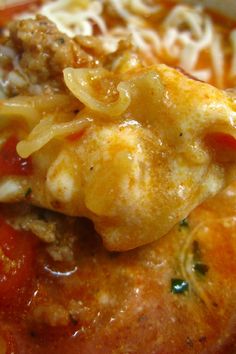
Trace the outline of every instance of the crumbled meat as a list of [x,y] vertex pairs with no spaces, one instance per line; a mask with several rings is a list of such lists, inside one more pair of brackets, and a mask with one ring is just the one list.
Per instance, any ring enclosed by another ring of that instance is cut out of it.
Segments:
[[84,305],[82,301],[73,299],[69,301],[68,307],[69,317],[72,322],[84,321],[88,320],[89,312],[89,308]]
[[28,95],[50,94],[53,92],[62,92],[67,90],[63,78],[63,69],[70,67],[95,67],[101,65],[109,69],[116,63],[114,69],[121,69],[122,66],[126,66],[129,62],[128,58],[132,58],[131,62],[139,60],[129,38],[120,42],[117,49],[114,53],[107,55],[104,46],[99,38],[92,36],[77,36],[70,38],[65,34],[60,32],[57,28],[55,24],[42,15],[37,15],[35,19],[14,20],[8,26],[7,34],[0,39],[0,97],[12,97],[19,94]]
[[80,301],[71,299],[69,302],[67,307],[63,306],[57,303],[45,304],[40,304],[35,307],[33,311],[33,318],[35,323],[41,325],[48,325],[53,327],[64,326],[68,325],[69,323],[76,324],[80,321],[84,321],[89,320],[91,315],[89,309]]
[[73,250],[73,243],[74,239],[68,235],[69,237],[57,240],[52,244],[47,247],[47,251],[51,257],[54,261],[72,261],[74,257]]
[[41,220],[39,219],[37,214],[32,212],[31,213],[14,218],[10,220],[11,225],[16,229],[22,229],[20,230],[30,231],[43,241],[47,243],[55,242],[56,240],[56,223],[55,221]]
[[[13,72],[20,74],[27,83],[26,88],[22,84],[20,93],[18,87],[9,87],[10,94],[18,94],[24,92],[35,90],[39,91],[38,84],[43,91],[50,92],[50,90],[65,90],[62,72],[65,67],[89,67],[95,65],[95,61],[92,56],[85,52],[77,42],[66,35],[59,32],[56,25],[43,16],[39,15],[34,19],[29,19],[14,21],[9,24],[9,35],[5,42],[3,47],[16,53],[16,58],[9,58],[8,66],[13,66]],[[6,57],[3,55],[4,64],[6,65]]]
[[43,304],[36,307],[33,312],[33,317],[36,323],[49,325],[53,327],[58,326],[65,326],[67,325],[69,321],[69,317],[68,312],[64,307],[59,304]]
[[77,222],[77,218],[63,216],[50,211],[44,210],[24,204],[16,204],[4,208],[4,213],[9,224],[11,224],[15,229],[19,230],[30,231],[42,241],[48,244],[47,249],[46,247],[48,253],[54,261],[63,261],[70,262],[74,260],[73,246],[78,234],[76,231]]

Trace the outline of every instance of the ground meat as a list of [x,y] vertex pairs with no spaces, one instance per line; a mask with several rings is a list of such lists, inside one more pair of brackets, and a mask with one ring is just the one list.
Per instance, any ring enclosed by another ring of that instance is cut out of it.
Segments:
[[44,242],[48,243],[55,242],[56,240],[56,236],[57,232],[56,227],[56,222],[54,221],[44,220],[40,219],[38,214],[34,212],[29,212],[29,213],[15,217],[14,217],[9,220],[12,226],[16,229],[21,230],[30,231],[38,237]]
[[49,304],[45,305],[41,304],[43,305],[38,306],[34,309],[33,314],[34,321],[40,324],[45,325],[45,324],[53,327],[58,326],[64,326],[68,325],[69,319],[69,314],[64,307],[59,304]]
[[[95,61],[92,56],[85,52],[77,42],[66,35],[59,32],[56,25],[43,16],[39,15],[34,19],[30,19],[14,21],[8,25],[9,35],[5,42],[3,47],[7,48],[15,52],[16,57],[14,59],[10,58],[11,64],[16,73],[21,74],[26,81],[28,81],[27,88],[21,85],[23,93],[26,90],[30,91],[34,87],[40,86],[44,90],[65,90],[62,72],[65,67],[90,67],[95,65]],[[11,95],[21,93],[15,86]],[[6,67],[6,57],[4,63]]]
[[32,312],[32,317],[35,324],[43,325],[43,326],[47,325],[52,327],[65,326],[69,325],[71,323],[75,325],[82,320],[84,321],[89,320],[91,315],[89,310],[81,301],[75,300],[70,300],[67,307],[61,305],[57,303],[45,304],[37,304]]
[[106,55],[103,44],[99,38],[92,36],[77,36],[74,38],[69,38],[66,34],[60,33],[55,24],[42,15],[37,15],[35,19],[14,20],[8,26],[5,37],[0,37],[0,98],[9,97],[21,94],[28,95],[50,94],[52,92],[62,92],[67,90],[63,78],[63,69],[67,67],[94,67],[102,65],[106,68],[111,69],[115,65],[115,69],[119,68],[123,70],[122,66],[126,65],[127,59],[132,57],[132,62],[138,59],[134,49],[129,38],[125,41],[121,41],[116,51],[110,55]]
[[57,240],[47,247],[47,251],[48,253],[54,261],[65,261],[69,262],[74,260],[73,247],[74,242],[74,238],[72,237],[68,234],[66,234],[65,237],[56,239]]
[[24,204],[15,204],[15,205],[4,206],[4,214],[8,223],[14,228],[18,230],[30,231],[42,241],[47,244],[46,250],[54,261],[63,261],[72,262],[74,258],[73,248],[76,240],[79,236],[79,232],[77,232],[77,226],[78,220],[72,217],[68,217],[49,211]]

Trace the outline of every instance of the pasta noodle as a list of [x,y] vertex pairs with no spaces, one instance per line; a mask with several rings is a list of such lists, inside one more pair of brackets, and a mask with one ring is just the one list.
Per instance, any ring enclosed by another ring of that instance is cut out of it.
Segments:
[[[76,114],[73,112],[82,108],[83,106],[80,102],[67,95],[58,95],[51,96],[36,96],[32,97],[28,96],[19,96],[1,102],[0,110],[1,120],[1,129],[12,121],[16,121],[21,117],[21,123],[25,121],[27,129],[30,133],[27,138],[27,139],[20,142],[17,149],[19,153],[22,157],[27,157],[47,143],[54,137],[69,134],[75,131],[79,130],[91,121],[89,118],[83,119],[76,119]],[[59,111],[60,113],[60,121],[67,120],[67,121],[58,123],[56,118]],[[62,107],[63,109],[63,115],[61,112]]]
[[90,88],[91,83],[95,81],[99,81],[108,76],[109,76],[109,72],[106,72],[103,68],[97,69],[72,69],[68,68],[64,70],[64,76],[65,82],[73,94],[82,102],[91,109],[98,112],[106,114],[110,116],[119,116],[126,110],[130,103],[130,98],[129,93],[122,82],[117,85],[117,91],[119,95],[118,99],[114,102],[107,102],[109,103],[98,101],[95,97],[95,89]]
[[20,117],[26,121],[27,125],[31,128],[37,123],[39,122],[42,116],[46,112],[55,112],[59,111],[63,107],[64,112],[79,109],[82,107],[81,103],[75,100],[67,95],[54,95],[52,96],[19,96],[6,100],[2,100],[0,104],[1,124],[2,126],[10,120],[8,119],[17,119],[17,117]]
[[93,121],[91,118],[85,118],[81,119],[81,118],[70,120],[67,122],[59,123],[55,123],[54,117],[49,117],[42,119],[39,123],[31,132],[26,139],[18,143],[17,147],[17,151],[21,157],[26,158],[36,151],[40,149],[54,138],[63,136],[71,134],[80,131],[86,127]]

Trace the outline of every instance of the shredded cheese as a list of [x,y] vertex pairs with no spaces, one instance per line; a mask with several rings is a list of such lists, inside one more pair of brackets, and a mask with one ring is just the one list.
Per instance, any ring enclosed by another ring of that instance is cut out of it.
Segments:
[[22,187],[22,181],[17,180],[13,178],[9,179],[9,177],[7,180],[1,181],[0,190],[0,198],[2,202],[15,201],[19,200],[24,192],[24,190]]
[[102,2],[96,1],[88,2],[87,8],[83,8],[83,4],[80,0],[76,4],[75,8],[72,0],[59,0],[57,1],[45,4],[41,9],[41,14],[46,16],[56,24],[60,31],[66,33],[69,37],[73,37],[75,34],[88,35],[93,35],[93,22],[97,25],[102,34],[107,32],[106,24],[101,15],[102,13]]
[[[177,58],[179,58],[180,66],[192,74],[198,75],[198,71],[195,70],[197,64],[199,60],[200,55],[203,50],[209,48],[211,44],[213,36],[213,25],[211,19],[205,14],[201,8],[190,8],[186,6],[180,5],[175,7],[174,7],[164,22],[166,30],[163,41],[163,45],[170,56]],[[208,80],[211,75],[210,68],[206,68]],[[202,76],[200,72],[200,77],[196,76],[201,80]]]
[[[225,69],[225,59],[223,51],[222,39],[210,16],[205,13],[203,8],[184,5],[174,5],[170,10],[166,11],[165,2],[154,3],[144,0],[56,0],[52,2],[47,2],[40,8],[39,12],[47,17],[56,24],[59,30],[71,37],[78,35],[95,35],[100,38],[105,52],[112,53],[117,49],[120,40],[129,38],[138,51],[142,53],[148,64],[163,62],[163,55],[167,54],[174,63],[199,79],[210,82],[215,81],[216,86],[223,87],[226,74]],[[233,30],[228,39],[229,44],[232,48],[231,66],[230,73],[231,77],[236,77],[236,30]],[[201,57],[204,52],[210,53],[208,62],[204,66],[200,65]],[[108,23],[110,12],[119,18],[122,22]],[[32,14],[24,14],[20,17],[32,17]],[[0,94],[5,90],[0,83]],[[161,14],[155,22],[154,18],[157,14]],[[23,75],[18,67],[18,75]],[[24,83],[19,78],[18,83]],[[149,21],[151,15],[153,21]],[[0,72],[0,81],[2,74]]]
[[223,87],[224,67],[224,55],[222,47],[222,38],[220,34],[215,34],[212,41],[211,46],[211,55],[212,59],[213,69],[214,70],[217,83],[217,86],[221,88]]

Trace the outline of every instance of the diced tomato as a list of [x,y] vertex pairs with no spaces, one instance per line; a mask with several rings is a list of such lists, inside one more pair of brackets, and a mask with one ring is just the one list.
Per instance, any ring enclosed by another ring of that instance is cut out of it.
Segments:
[[16,146],[18,142],[17,138],[15,136],[11,136],[3,145],[2,149],[0,151],[0,178],[1,176],[12,175],[17,175],[26,176],[32,174],[32,162],[30,158],[25,159],[20,157],[17,153],[16,150]]
[[236,160],[236,139],[232,136],[228,134],[224,133],[212,133],[214,134],[210,134],[206,137],[206,141],[209,146],[215,151],[215,155],[216,159],[220,162],[231,162]]
[[26,292],[28,295],[28,287],[34,273],[34,268],[35,248],[36,242],[34,236],[28,232],[17,231],[10,226],[0,217],[0,305],[12,305],[22,304],[22,300],[27,303]]
[[85,132],[84,128],[83,130],[77,132],[69,135],[68,137],[67,135],[67,140],[68,140],[72,142],[79,140],[84,134]]
[[215,144],[219,146],[219,147],[226,148],[234,150],[236,150],[236,139],[230,135],[229,134],[219,133],[215,133],[214,135],[213,133],[212,139],[214,139]]
[[7,22],[13,18],[16,14],[23,12],[29,9],[32,5],[36,4],[36,5],[40,3],[40,1],[38,0],[26,0],[24,1],[9,5],[6,5],[0,8],[0,27],[4,26]]

